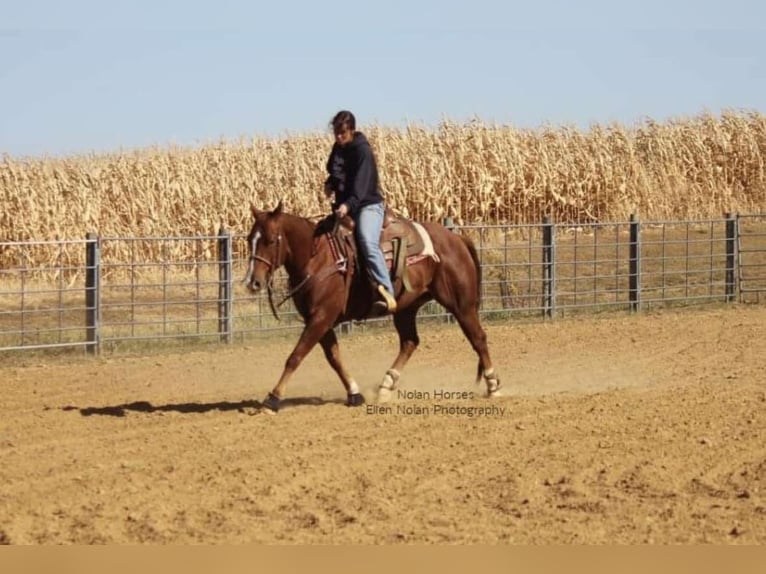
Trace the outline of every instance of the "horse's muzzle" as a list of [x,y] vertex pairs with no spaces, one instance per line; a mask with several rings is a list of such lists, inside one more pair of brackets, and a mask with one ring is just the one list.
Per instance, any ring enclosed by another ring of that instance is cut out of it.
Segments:
[[255,259],[251,258],[246,275],[242,282],[243,282],[245,286],[251,293],[256,294],[261,290],[263,285],[254,272],[255,270]]
[[256,294],[260,292],[262,288],[262,285],[260,281],[254,278],[247,285],[248,290],[252,293]]

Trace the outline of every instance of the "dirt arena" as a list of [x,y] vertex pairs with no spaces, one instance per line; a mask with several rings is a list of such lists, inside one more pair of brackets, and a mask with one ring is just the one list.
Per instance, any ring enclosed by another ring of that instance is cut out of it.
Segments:
[[[764,544],[766,534],[766,306],[735,306],[515,323],[488,327],[488,336],[506,396],[487,402],[473,382],[475,358],[456,326],[422,327],[422,344],[402,377],[403,389],[422,391],[422,398],[396,401],[389,413],[345,408],[343,390],[317,349],[309,356],[288,388],[289,399],[278,416],[248,414],[273,385],[295,337],[256,344],[210,347],[171,354],[115,355],[98,358],[0,358],[0,542],[11,544],[190,543],[656,543]],[[343,352],[368,400],[398,348],[394,332],[367,333],[342,341]],[[440,398],[441,391],[475,392],[474,398]]]

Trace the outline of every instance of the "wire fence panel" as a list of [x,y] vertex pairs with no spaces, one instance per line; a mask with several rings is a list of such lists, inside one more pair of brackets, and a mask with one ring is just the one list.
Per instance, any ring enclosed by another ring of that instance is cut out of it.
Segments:
[[738,265],[738,277],[740,300],[747,303],[761,301],[762,295],[766,296],[766,215],[741,215],[737,217],[738,229],[737,241]]
[[[120,238],[91,235],[80,241],[1,242],[0,252],[0,351],[81,346],[91,353],[154,340],[174,341],[199,340],[228,342],[300,331],[304,323],[289,297],[287,274],[282,268],[273,275],[272,291],[279,318],[274,317],[266,291],[253,296],[242,283],[250,259],[245,235],[223,232],[217,236]],[[685,221],[631,221],[565,226],[549,221],[526,225],[468,225],[450,228],[473,239],[482,269],[481,317],[492,320],[524,316],[553,317],[577,311],[636,310],[653,306],[729,301],[758,302],[766,289],[766,215],[739,215],[720,219]],[[417,316],[424,321],[451,322],[453,317],[435,301],[425,305]],[[390,316],[367,321],[345,323],[337,328],[342,334],[392,322]]]
[[642,222],[642,251],[641,258],[642,304],[664,304],[672,302],[694,303],[699,302],[725,301],[727,297],[726,285],[727,247],[726,219],[703,221],[699,220],[675,222],[662,221],[656,222]]
[[630,245],[630,231],[628,222],[609,224],[590,224],[571,228],[561,227],[557,228],[556,261],[556,308],[563,311],[575,309],[601,309],[615,307],[627,309],[630,303],[630,269],[629,265]]
[[100,344],[106,347],[112,347],[119,343],[139,340],[156,339],[218,337],[219,265],[215,236],[202,237],[177,237],[101,238],[100,291]]
[[[549,315],[548,306],[560,314],[573,310],[598,311],[616,308],[629,309],[645,306],[730,300],[727,289],[728,250],[733,246],[734,238],[727,235],[727,220],[663,221],[641,222],[637,220],[626,222],[598,223],[575,226],[554,225],[550,240],[545,237],[545,225],[513,226],[463,226],[455,229],[470,236],[476,243],[482,262],[484,278],[482,313],[491,316],[538,312]],[[550,252],[551,277],[545,276],[546,250]],[[766,252],[766,245],[752,247],[754,253]],[[546,301],[546,289],[550,290],[550,301]]]
[[85,291],[85,277],[87,273],[86,250],[87,240],[62,241],[0,242],[3,263],[0,269],[0,350],[17,350],[45,348],[86,346],[88,341],[85,317],[87,311]]
[[475,225],[466,225],[454,228],[456,232],[462,233],[472,239],[476,247],[482,269],[482,289],[480,315],[490,317],[499,317],[523,314],[540,314],[543,310],[543,240],[542,225],[485,226]]

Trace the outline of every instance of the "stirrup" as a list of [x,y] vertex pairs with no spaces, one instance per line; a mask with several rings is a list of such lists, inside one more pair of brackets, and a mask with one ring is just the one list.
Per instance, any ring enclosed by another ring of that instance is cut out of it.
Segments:
[[377,289],[383,300],[376,301],[374,304],[375,307],[381,311],[388,313],[394,313],[397,309],[397,302],[395,298],[380,284]]

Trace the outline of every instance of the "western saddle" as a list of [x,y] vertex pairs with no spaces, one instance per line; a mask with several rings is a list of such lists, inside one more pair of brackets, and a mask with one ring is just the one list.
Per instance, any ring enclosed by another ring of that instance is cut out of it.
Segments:
[[[380,245],[389,268],[395,291],[395,295],[403,290],[412,291],[407,274],[407,259],[420,255],[425,250],[425,244],[422,236],[412,221],[396,214],[391,210],[387,208],[385,212],[380,240]],[[355,224],[351,217],[344,217],[339,224],[332,226],[332,231],[328,230],[332,215],[319,226],[324,228],[323,233],[330,233],[332,238],[331,245],[336,256],[338,268],[344,270],[347,260],[355,261],[361,266],[356,255],[356,243],[353,239]]]

